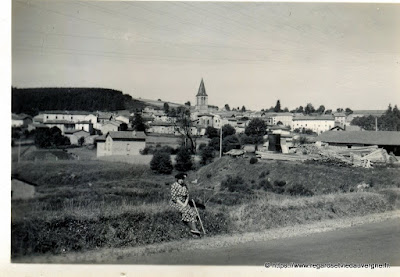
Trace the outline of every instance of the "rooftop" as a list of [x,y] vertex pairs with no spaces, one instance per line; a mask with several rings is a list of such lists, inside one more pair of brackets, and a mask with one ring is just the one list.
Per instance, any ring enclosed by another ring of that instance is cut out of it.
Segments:
[[133,140],[131,141],[140,140],[144,140],[146,139],[146,135],[144,132],[126,131],[111,131],[106,135],[109,136],[114,140]]
[[321,134],[317,137],[317,140],[330,143],[353,143],[357,144],[380,145],[400,145],[400,132],[394,131],[328,131]]

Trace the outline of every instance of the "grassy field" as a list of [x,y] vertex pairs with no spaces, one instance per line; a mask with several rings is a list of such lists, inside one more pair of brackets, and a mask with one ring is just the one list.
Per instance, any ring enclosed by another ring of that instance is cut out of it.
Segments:
[[[13,173],[38,185],[36,198],[27,200],[16,200],[12,202],[12,257],[50,253],[54,254],[110,247],[128,247],[191,238],[186,226],[180,222],[180,215],[168,205],[170,190],[169,184],[174,181],[174,173],[170,175],[158,175],[151,172],[148,165],[142,165],[94,160],[57,160],[59,161],[23,162],[13,165]],[[322,165],[267,161],[250,164],[248,159],[224,157],[211,164],[189,173],[189,188],[194,198],[206,203],[207,209],[200,212],[207,234],[211,235],[255,231],[334,218],[340,218],[387,211],[400,208],[400,170],[390,168],[367,169],[359,168],[333,167]],[[361,192],[356,186],[361,183],[367,183],[371,187]],[[191,184],[192,180],[197,180],[197,185]]]

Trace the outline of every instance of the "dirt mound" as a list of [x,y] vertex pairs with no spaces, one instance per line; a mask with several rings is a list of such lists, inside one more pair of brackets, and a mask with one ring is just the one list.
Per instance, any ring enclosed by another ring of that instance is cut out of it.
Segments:
[[219,159],[212,163],[201,168],[197,173],[198,184],[204,184],[206,188],[219,189],[221,182],[226,179],[228,175],[233,176],[241,176],[245,180],[257,180],[260,173],[261,164],[254,165],[250,164],[248,159],[242,158],[234,158],[226,156]]

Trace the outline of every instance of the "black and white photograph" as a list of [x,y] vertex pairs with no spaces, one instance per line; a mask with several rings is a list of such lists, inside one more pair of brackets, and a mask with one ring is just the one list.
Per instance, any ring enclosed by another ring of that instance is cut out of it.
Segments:
[[[11,83],[4,88],[4,93],[10,94],[11,132],[6,160],[11,162],[10,169],[3,173],[11,191],[6,191],[9,219],[9,261],[14,271],[27,266],[106,266],[99,276],[150,276],[150,272],[117,270],[118,275],[107,275],[108,270],[126,266],[145,266],[155,270],[154,275],[189,276],[208,276],[226,269],[232,276],[244,268],[261,275],[290,272],[331,273],[341,269],[344,273],[393,274],[400,260],[400,3],[357,2],[119,1],[61,1],[11,0]],[[59,267],[52,267],[47,276],[75,276],[70,272],[56,273]]]

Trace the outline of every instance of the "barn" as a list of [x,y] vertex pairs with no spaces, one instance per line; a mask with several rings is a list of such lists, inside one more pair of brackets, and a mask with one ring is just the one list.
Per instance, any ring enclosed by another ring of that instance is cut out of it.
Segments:
[[376,145],[381,148],[384,148],[388,153],[393,152],[396,156],[400,156],[400,132],[396,131],[353,131],[349,132],[343,131],[328,131],[321,134],[317,137],[317,141],[320,141],[331,145],[348,147],[349,148],[353,146],[369,146]]

